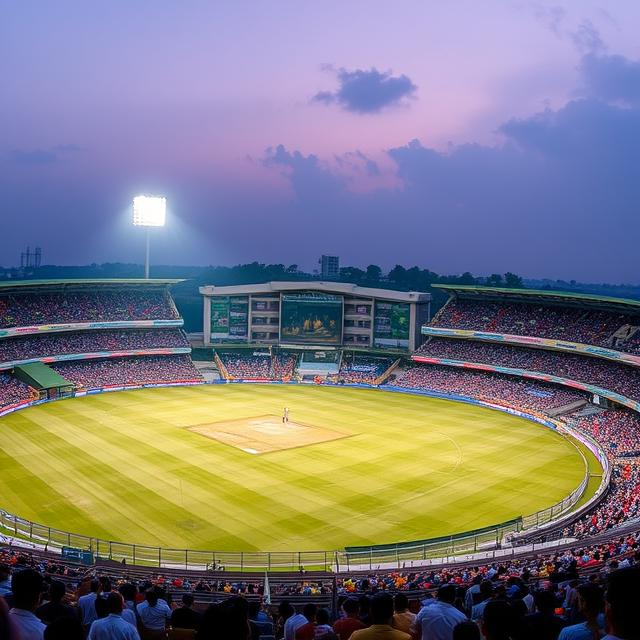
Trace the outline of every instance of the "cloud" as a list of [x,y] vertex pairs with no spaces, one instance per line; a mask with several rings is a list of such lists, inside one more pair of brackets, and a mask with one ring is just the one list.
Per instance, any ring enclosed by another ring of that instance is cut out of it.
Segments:
[[33,149],[29,150],[15,149],[10,152],[10,158],[14,163],[24,165],[46,165],[55,163],[64,155],[78,152],[85,150],[81,147],[74,144],[61,144],[48,149]]
[[[445,153],[415,140],[388,150],[385,157],[394,166],[399,184],[389,187],[379,178],[377,187],[361,193],[353,189],[351,178],[355,168],[365,172],[370,158],[359,150],[339,157],[331,166],[316,157],[278,147],[267,155],[264,164],[281,168],[293,186],[294,197],[286,206],[288,218],[317,221],[307,251],[330,242],[334,250],[364,263],[376,254],[383,265],[387,255],[401,255],[403,263],[414,263],[440,272],[450,268],[453,254],[459,267],[481,273],[516,271],[526,275],[620,281],[638,281],[636,239],[640,232],[637,204],[640,200],[640,104],[636,98],[636,62],[588,53],[581,65],[582,72],[598,90],[569,102],[560,109],[547,109],[528,117],[508,120],[499,129],[504,141],[494,146],[476,144],[452,145]],[[596,85],[593,66],[601,73],[606,69],[621,69],[614,87]]]
[[348,111],[361,114],[377,113],[386,108],[406,104],[406,99],[414,98],[418,87],[405,75],[393,76],[391,71],[381,72],[374,68],[367,70],[358,69],[350,71],[343,68],[337,70],[325,67],[336,75],[340,87],[335,91],[320,91],[311,100],[325,105],[336,104]]
[[553,34],[559,37],[563,36],[563,24],[566,18],[566,10],[562,7],[557,5],[551,6],[543,5],[537,2],[532,2],[529,7],[535,19]]
[[593,54],[602,52],[606,50],[606,46],[601,36],[599,31],[590,20],[583,20],[578,26],[576,30],[569,33],[571,39],[574,45],[579,52],[584,54],[589,53]]
[[630,105],[640,105],[640,61],[631,60],[619,55],[603,55],[589,54],[582,58],[579,69],[584,82],[584,91],[587,96],[610,102],[618,102]]

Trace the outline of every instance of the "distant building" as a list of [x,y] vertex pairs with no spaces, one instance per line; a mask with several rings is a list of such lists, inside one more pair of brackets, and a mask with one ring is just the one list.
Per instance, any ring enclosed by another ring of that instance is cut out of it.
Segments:
[[337,256],[322,255],[320,260],[321,268],[321,276],[325,279],[329,279],[338,278],[339,274],[339,257]]

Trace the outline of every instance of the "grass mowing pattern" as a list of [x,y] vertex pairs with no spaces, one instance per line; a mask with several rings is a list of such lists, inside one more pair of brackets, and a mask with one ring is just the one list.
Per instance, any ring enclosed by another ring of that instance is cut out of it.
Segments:
[[[451,534],[497,523],[550,506],[578,487],[585,465],[573,444],[549,430],[514,416],[466,404],[405,394],[347,388],[263,385],[216,385],[128,391],[60,401],[14,413],[0,419],[0,507],[25,518],[79,534],[146,545],[227,551],[332,550],[351,545],[383,544]],[[191,425],[271,414],[280,415],[284,406],[291,407],[291,419],[353,435],[345,439],[254,456],[187,430]]]

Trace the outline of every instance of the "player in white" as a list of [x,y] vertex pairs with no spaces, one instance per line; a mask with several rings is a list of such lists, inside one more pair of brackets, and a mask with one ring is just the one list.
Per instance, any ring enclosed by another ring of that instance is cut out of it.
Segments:
[[289,421],[289,409],[290,408],[286,407],[284,409],[282,421],[284,422],[282,423],[288,423]]

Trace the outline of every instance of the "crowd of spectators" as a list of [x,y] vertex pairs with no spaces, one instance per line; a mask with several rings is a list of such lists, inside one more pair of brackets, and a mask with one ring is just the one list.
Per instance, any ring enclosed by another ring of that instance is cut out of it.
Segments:
[[4,373],[0,373],[0,408],[20,403],[30,399],[31,394],[29,387],[11,375]]
[[338,381],[346,383],[374,384],[375,380],[381,376],[394,362],[394,358],[369,356],[345,352],[342,359],[340,369],[337,375]]
[[178,314],[168,292],[163,289],[139,289],[131,290],[121,287],[118,291],[96,290],[70,290],[62,292],[49,293],[29,292],[0,295],[0,328],[60,323],[169,319],[178,319]]
[[533,303],[515,303],[483,302],[458,298],[449,302],[432,321],[433,326],[548,338],[601,346],[634,353],[640,353],[640,336],[633,335],[631,339],[621,342],[612,336],[617,330],[626,325],[635,326],[640,325],[640,315],[629,315],[597,310],[588,310],[583,307],[544,305]]
[[217,352],[219,357],[227,371],[227,373],[235,379],[271,379],[272,373],[271,354],[267,351],[255,351],[251,350],[243,351],[226,351],[222,350]]
[[173,348],[188,347],[189,343],[183,331],[176,328],[161,329],[99,330],[31,335],[0,339],[0,362],[16,361],[60,355],[161,348]]
[[499,404],[537,412],[541,412],[566,405],[586,398],[585,394],[554,385],[516,377],[437,365],[417,365],[406,370],[389,384],[408,389],[422,389],[451,394],[463,395]]
[[619,457],[640,456],[640,416],[635,412],[624,409],[616,410],[603,410],[585,415],[581,413],[567,415],[563,417],[571,427],[577,428],[590,435],[603,445],[608,454],[613,457]]
[[289,353],[276,353],[272,355],[273,378],[276,380],[282,380],[287,381],[293,378],[297,362],[297,355]]
[[491,343],[472,340],[434,338],[421,346],[417,354],[429,357],[446,358],[455,360],[528,370],[561,377],[613,391],[633,400],[640,401],[640,368],[599,358],[564,352]]
[[640,516],[640,468],[638,464],[628,463],[624,464],[618,464],[613,467],[610,485],[606,497],[592,510],[565,530],[565,535],[572,537],[581,538],[592,536],[617,526],[625,521]]
[[[0,628],[3,640],[72,640],[85,638],[136,639],[143,637],[166,640],[166,629],[194,629],[199,640],[252,640],[264,635],[286,640],[339,639],[450,640],[469,638],[491,640],[559,640],[602,638],[606,631],[610,640],[633,640],[637,638],[640,591],[640,533],[635,532],[602,543],[475,566],[445,567],[423,570],[378,572],[338,578],[335,583],[336,608],[332,611],[317,608],[313,592],[306,593],[305,604],[296,611],[282,590],[273,605],[264,601],[264,580],[250,581],[232,590],[228,581],[219,580],[211,591],[213,603],[194,606],[197,580],[150,575],[135,580],[112,569],[100,574],[14,551],[0,552]],[[494,627],[510,628],[508,635],[491,635]],[[273,597],[281,580],[273,573]],[[328,580],[325,593],[331,594],[335,586]],[[112,634],[100,635],[106,626]]]
[[188,355],[177,355],[175,356],[145,356],[130,358],[117,358],[98,360],[63,362],[52,364],[52,368],[65,378],[79,387],[88,389],[110,386],[162,383],[172,383],[184,381],[201,381],[202,377]]

